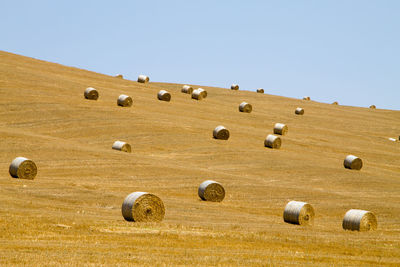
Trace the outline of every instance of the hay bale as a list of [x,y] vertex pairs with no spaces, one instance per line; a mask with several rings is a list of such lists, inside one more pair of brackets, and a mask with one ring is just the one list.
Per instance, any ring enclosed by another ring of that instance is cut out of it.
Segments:
[[123,79],[123,75],[122,74],[118,74],[114,77],[118,78]]
[[115,141],[112,146],[112,149],[121,151],[131,153],[131,145],[125,142],[121,141]]
[[207,91],[201,88],[196,89],[201,92],[199,93],[201,93],[203,98],[206,98],[208,95]]
[[242,102],[239,106],[239,110],[240,112],[251,113],[252,109],[252,105],[246,102]]
[[182,93],[191,94],[192,94],[193,90],[193,87],[192,87],[188,85],[183,85],[182,89],[181,90]]
[[197,89],[192,92],[192,99],[201,100],[207,97],[208,94],[206,93],[208,92],[201,88],[199,88]]
[[333,105],[338,105],[338,102],[336,101],[331,104]]
[[171,95],[168,91],[164,90],[161,90],[159,91],[157,96],[159,100],[169,102],[171,99]]
[[303,115],[304,113],[304,109],[300,107],[299,107],[295,109],[295,114],[299,115]]
[[262,93],[263,94],[264,93],[264,89],[260,88],[259,88],[255,91],[258,93]]
[[313,223],[315,213],[313,207],[309,204],[305,202],[295,201],[289,201],[284,210],[283,217],[285,222],[293,224],[304,225],[308,225]]
[[372,105],[368,108],[372,109],[376,109],[376,106],[374,105]]
[[216,139],[224,140],[228,140],[230,136],[229,130],[227,129],[223,126],[217,126],[213,131],[213,137]]
[[267,147],[275,149],[279,149],[281,146],[281,141],[280,137],[270,134],[266,137],[266,138],[264,142],[264,146]]
[[220,183],[211,180],[207,180],[200,184],[200,185],[198,189],[198,194],[201,199],[207,201],[217,202],[221,202],[224,199],[225,195],[225,191],[223,187]]
[[137,82],[141,83],[145,83],[149,82],[149,77],[145,75],[139,75],[138,78]]
[[37,167],[35,163],[31,160],[24,157],[16,157],[11,163],[9,167],[9,172],[12,177],[16,178],[33,180],[36,177],[37,173]]
[[349,169],[360,170],[362,168],[363,164],[362,160],[359,158],[353,155],[349,155],[345,158],[344,163],[344,167]]
[[119,96],[117,101],[117,105],[120,106],[124,107],[128,107],[132,106],[133,102],[132,98],[129,96],[123,94]]
[[302,98],[304,99],[302,100],[308,100],[308,101],[312,99],[308,96],[306,96]]
[[121,208],[122,214],[125,220],[129,221],[140,222],[159,222],[163,220],[165,213],[165,208],[162,200],[158,197],[152,194],[145,192],[133,192],[127,196],[124,200]]
[[231,86],[231,90],[239,90],[239,85],[237,84],[232,84]]
[[287,134],[288,130],[288,129],[287,125],[286,125],[282,123],[276,123],[274,126],[274,134],[285,135]]
[[343,229],[348,230],[364,231],[375,230],[377,229],[377,220],[375,214],[369,211],[362,210],[356,209],[349,209],[351,210],[347,211],[343,219],[342,225]]
[[86,99],[93,100],[97,100],[99,96],[99,95],[98,91],[95,88],[89,87],[87,88],[86,88],[84,92],[84,96]]

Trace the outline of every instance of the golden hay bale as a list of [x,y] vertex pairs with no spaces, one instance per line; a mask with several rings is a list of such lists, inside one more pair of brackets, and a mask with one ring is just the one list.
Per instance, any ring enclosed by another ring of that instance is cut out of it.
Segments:
[[270,134],[266,137],[266,138],[264,142],[264,146],[267,147],[275,149],[279,149],[281,146],[281,141],[280,137]]
[[117,101],[117,105],[120,106],[124,107],[128,107],[132,106],[133,102],[132,98],[129,96],[123,94],[119,96]]
[[31,160],[28,159],[24,157],[16,157],[12,162],[9,167],[9,172],[12,177],[16,178],[33,180],[37,174],[37,167],[35,163]]
[[264,93],[264,89],[260,88],[259,87],[256,91],[258,92],[256,93]]
[[368,108],[372,109],[376,109],[376,106],[374,105],[372,105]]
[[221,202],[224,199],[225,195],[225,191],[223,187],[220,183],[211,180],[207,180],[200,184],[200,185],[198,189],[198,194],[201,199],[207,201],[217,202]]
[[230,136],[229,130],[228,130],[223,126],[217,126],[213,131],[213,137],[216,139],[224,140],[228,140]]
[[161,90],[159,91],[157,96],[159,100],[169,102],[171,99],[171,95],[168,91],[164,90]]
[[207,91],[201,88],[196,89],[201,92],[199,93],[201,93],[203,98],[206,98],[208,95]]
[[308,225],[313,223],[315,213],[313,207],[309,204],[305,202],[295,201],[289,201],[284,210],[283,217],[285,222],[294,224],[303,225]]
[[351,210],[347,211],[343,219],[342,225],[343,229],[348,230],[364,231],[375,230],[377,229],[377,221],[376,217],[372,212],[363,210],[355,209],[349,209]]
[[288,130],[288,129],[287,125],[286,125],[282,123],[276,123],[274,126],[274,134],[285,135],[287,134]]
[[89,87],[87,88],[86,88],[84,92],[84,96],[86,99],[93,100],[97,100],[99,96],[99,95],[98,91],[95,88]]
[[240,112],[251,113],[252,111],[252,105],[246,102],[242,102],[239,106],[239,110]]
[[203,99],[203,96],[202,92],[198,90],[194,90],[192,93],[192,96],[191,94],[192,99],[201,100]]
[[304,99],[302,100],[310,100],[312,99],[308,96],[306,96],[302,98]]
[[128,221],[141,222],[159,222],[163,220],[165,213],[165,208],[162,200],[158,197],[152,194],[145,192],[135,192],[128,195],[124,200],[121,208],[124,219]]
[[192,94],[193,90],[193,87],[192,87],[188,85],[183,85],[182,89],[181,90],[182,93],[191,94]]
[[237,84],[232,84],[231,86],[231,90],[239,90],[239,85]]
[[331,104],[333,105],[338,105],[338,102],[336,101]]
[[298,107],[297,109],[296,107],[295,114],[299,115],[303,115],[304,113],[304,109],[300,107]]
[[121,151],[131,153],[131,145],[125,142],[121,141],[115,141],[112,146],[112,149]]
[[123,75],[122,74],[118,74],[114,77],[118,78],[123,79]]
[[145,83],[149,82],[149,77],[145,75],[139,75],[138,78],[137,82],[141,83]]
[[359,158],[353,155],[349,155],[345,158],[344,163],[344,167],[349,169],[360,170],[362,168],[363,164],[362,160]]

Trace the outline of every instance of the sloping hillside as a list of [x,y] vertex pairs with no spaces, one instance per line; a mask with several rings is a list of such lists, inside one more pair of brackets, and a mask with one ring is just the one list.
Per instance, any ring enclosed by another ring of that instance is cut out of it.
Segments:
[[[400,111],[339,106],[251,92],[203,86],[208,92],[208,99],[197,101],[180,92],[182,85],[158,83],[143,84],[0,51],[0,265],[56,265],[60,264],[101,265],[296,265],[310,263],[317,265],[395,265],[400,263],[400,143],[387,140],[400,135]],[[127,223],[121,215],[121,205],[124,198],[133,191],[153,192],[165,202],[166,214],[162,223]],[[370,210],[378,216],[378,230],[371,232],[345,232],[341,226],[343,215],[350,208]],[[316,214],[313,226],[303,227],[284,223],[282,217],[283,209],[289,200],[305,201],[313,205]],[[8,172],[9,165],[16,156],[29,157],[38,165],[38,174],[34,181],[11,178]],[[198,184],[208,179],[219,181],[225,187],[226,197],[220,204],[201,201],[197,194]],[[282,149],[275,150],[264,147],[264,140],[277,121],[287,124],[290,132],[282,138]],[[363,158],[364,166],[359,172],[343,168],[343,160],[350,153]],[[212,139],[212,130],[221,124],[230,130],[231,138],[226,141]],[[110,149],[115,140],[123,140],[133,145],[131,154]],[[95,87],[101,95],[97,101],[84,100],[83,91],[90,86]],[[131,108],[118,107],[116,101],[120,94],[130,95],[134,102]],[[238,106],[243,100],[253,104],[253,113],[238,113]],[[159,89],[166,89],[173,95],[170,102],[157,101]],[[305,113],[302,117],[294,114],[295,107],[304,107]]]

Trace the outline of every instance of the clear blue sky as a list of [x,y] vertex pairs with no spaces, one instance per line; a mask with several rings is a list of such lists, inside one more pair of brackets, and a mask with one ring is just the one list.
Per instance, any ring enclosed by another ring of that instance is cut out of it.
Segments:
[[310,96],[314,100],[325,102],[339,101],[339,104],[366,107],[374,103],[378,108],[400,109],[400,0],[330,0],[244,1],[212,0],[192,1],[82,1],[4,1],[0,1],[0,50],[6,51],[111,75],[121,73],[134,81],[141,72],[150,76],[151,81],[187,83],[223,87],[229,87],[234,82],[239,84],[241,89],[252,90],[262,87],[267,93],[292,97]]

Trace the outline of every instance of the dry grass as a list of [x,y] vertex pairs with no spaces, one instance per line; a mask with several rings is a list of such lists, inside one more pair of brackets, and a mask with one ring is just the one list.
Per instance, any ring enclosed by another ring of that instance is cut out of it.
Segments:
[[[182,84],[140,83],[0,52],[0,265],[154,265],[238,265],[245,266],[306,265],[398,265],[400,261],[400,145],[387,140],[388,136],[398,136],[400,131],[400,111],[339,106],[238,90],[234,95],[230,90],[202,86],[210,95],[201,102],[180,93]],[[129,223],[123,219],[120,208],[125,196],[134,191],[144,191],[156,194],[165,204],[166,214],[163,223]],[[313,227],[301,227],[284,223],[282,215],[286,203],[294,198],[312,203],[316,213]],[[364,233],[344,231],[341,226],[343,215],[351,208],[370,210],[377,215],[378,231]],[[12,179],[8,173],[9,164],[17,155],[33,159],[39,169],[34,181]],[[219,203],[201,201],[197,195],[197,186],[207,178],[223,183],[226,193],[224,201]],[[284,121],[291,128],[280,150],[265,149],[263,142],[275,121]],[[343,168],[343,157],[353,153],[364,160],[363,170],[357,172]],[[113,140],[132,140],[133,153],[117,153],[109,148]],[[213,140],[211,129],[222,123],[230,130],[231,136],[228,141]],[[129,109],[119,108],[115,102],[122,91],[134,97],[135,104]],[[89,86],[95,87],[102,96],[96,101],[86,101],[81,93]],[[237,113],[237,104],[244,99],[252,104],[255,110],[249,114]],[[173,102],[159,102],[155,96],[162,88],[174,94]],[[305,116],[296,116],[293,110],[300,105],[307,110]]]

